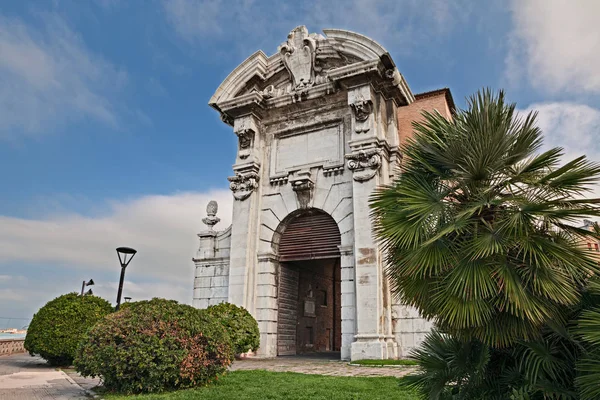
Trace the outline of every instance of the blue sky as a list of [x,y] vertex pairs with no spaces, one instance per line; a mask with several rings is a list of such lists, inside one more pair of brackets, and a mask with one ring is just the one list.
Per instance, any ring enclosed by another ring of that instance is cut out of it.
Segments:
[[0,283],[0,329],[5,317],[27,318],[46,301],[62,293],[78,289],[83,279],[95,279],[94,291],[114,302],[119,271],[114,248],[123,244],[140,250],[128,270],[124,293],[136,299],[160,296],[191,302],[194,252],[206,203],[214,197],[220,204],[221,229],[230,222],[231,196],[226,184],[235,156],[235,137],[206,102],[230,71],[258,48],[271,55],[296,25],[306,25],[312,33],[327,28],[349,29],[369,36],[387,48],[414,93],[450,86],[458,107],[464,106],[466,96],[484,86],[504,89],[521,110],[536,109],[549,146],[563,146],[570,157],[584,153],[600,161],[600,28],[595,20],[600,13],[600,3],[594,0],[573,2],[538,0],[480,2],[476,1],[412,0],[271,2],[267,1],[132,0],[44,1],[0,2]]

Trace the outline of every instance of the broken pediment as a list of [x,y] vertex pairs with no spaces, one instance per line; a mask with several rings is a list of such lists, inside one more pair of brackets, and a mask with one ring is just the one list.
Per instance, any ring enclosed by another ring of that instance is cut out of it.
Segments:
[[261,51],[256,52],[242,63],[224,80],[208,103],[222,113],[229,109],[250,106],[271,101],[279,105],[299,100],[312,92],[316,94],[330,93],[334,87],[333,83],[338,80],[366,73],[377,73],[398,89],[398,95],[403,102],[409,103],[414,99],[410,90],[399,73],[386,50],[376,42],[364,36],[350,31],[330,29],[323,31],[325,35],[317,34],[310,34],[305,26],[298,26],[290,32],[287,39],[278,48],[278,52],[268,57]]

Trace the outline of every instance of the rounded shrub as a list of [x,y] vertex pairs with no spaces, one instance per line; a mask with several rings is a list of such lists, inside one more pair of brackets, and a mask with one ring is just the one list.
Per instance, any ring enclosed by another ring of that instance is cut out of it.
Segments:
[[260,342],[260,335],[257,322],[245,308],[228,303],[219,303],[221,304],[210,306],[203,311],[215,319],[225,328],[231,339],[234,349],[235,354],[239,354],[258,349]]
[[99,297],[89,295],[81,296],[76,293],[70,293],[58,297],[50,301],[35,314],[28,328],[24,344],[29,353],[39,355],[45,359],[52,365],[66,366],[72,364],[79,343],[85,336],[86,332],[99,320],[113,311],[109,302]]
[[224,372],[233,360],[233,352],[230,340],[225,330],[219,323],[197,309],[187,305],[179,304],[175,301],[155,298],[149,301],[142,301],[131,303],[117,312],[109,315],[97,324],[88,332],[87,339],[81,343],[74,363],[76,370],[84,376],[101,377],[107,390],[127,393],[154,392],[204,385],[215,379]]

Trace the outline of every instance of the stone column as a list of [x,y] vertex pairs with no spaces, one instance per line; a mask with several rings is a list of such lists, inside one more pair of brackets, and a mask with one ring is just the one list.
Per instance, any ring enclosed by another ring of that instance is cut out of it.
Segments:
[[380,182],[380,172],[382,161],[381,139],[378,134],[379,126],[375,113],[377,109],[374,105],[376,99],[369,84],[349,90],[348,101],[354,113],[352,135],[350,143],[351,153],[346,155],[348,168],[353,172],[354,249],[356,292],[356,335],[351,347],[351,359],[383,359],[388,357],[388,347],[385,341],[384,323],[385,313],[383,301],[382,269],[379,249],[372,235],[369,205],[369,198]]
[[195,264],[195,274],[192,306],[202,309],[209,307],[210,292],[212,283],[211,279],[214,275],[215,271],[215,265],[209,261],[215,257],[216,238],[217,232],[213,230],[209,230],[198,234],[200,241],[199,247],[196,256],[193,260]]
[[341,360],[351,360],[351,348],[356,332],[356,303],[355,280],[354,255],[352,246],[340,247],[341,258],[340,262],[341,270],[341,333],[342,337],[341,348]]
[[216,201],[212,200],[207,205],[207,215],[202,221],[209,229],[198,234],[199,239],[199,247],[196,256],[193,260],[196,266],[195,273],[193,297],[193,306],[199,308],[206,308],[211,305],[226,301],[228,296],[228,262],[221,257],[217,255],[217,238],[220,234],[214,230],[214,226],[221,220],[216,216],[218,209],[218,205]]
[[256,306],[255,317],[259,326],[260,336],[260,347],[256,353],[256,357],[268,358],[277,356],[277,318],[278,314],[277,291],[277,286],[278,262],[276,256],[272,253],[258,254],[257,282],[256,289]]
[[238,135],[239,141],[238,155],[233,168],[235,175],[228,178],[235,199],[233,207],[229,279],[229,302],[244,307],[254,315],[254,289],[257,243],[258,234],[257,227],[260,197],[259,173],[261,163],[260,140],[258,122],[254,116],[245,116],[235,119],[234,124],[234,132]]

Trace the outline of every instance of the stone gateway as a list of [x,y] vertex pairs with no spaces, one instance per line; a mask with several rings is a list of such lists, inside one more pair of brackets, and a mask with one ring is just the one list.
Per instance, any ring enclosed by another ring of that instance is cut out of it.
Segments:
[[398,146],[412,133],[412,122],[419,119],[423,110],[436,111],[451,119],[454,105],[448,88],[414,95],[387,51],[372,39],[350,31],[330,29],[321,34],[309,34],[305,26],[293,29],[275,54],[269,57],[261,51],[256,52],[235,69],[220,85],[209,102],[238,137],[238,149],[232,176],[228,178],[234,198],[232,225],[224,231],[214,231],[213,226],[219,221],[216,202],[209,203],[204,221],[209,229],[199,234],[200,244],[196,258],[193,305],[200,308],[226,301],[246,308],[258,321],[262,340],[255,357],[270,357],[311,352],[339,352],[343,360],[372,359],[392,359],[405,356],[422,341],[431,326],[412,308],[398,303],[390,293],[381,249],[373,236],[368,201],[373,189],[392,181],[400,172],[402,156]]

